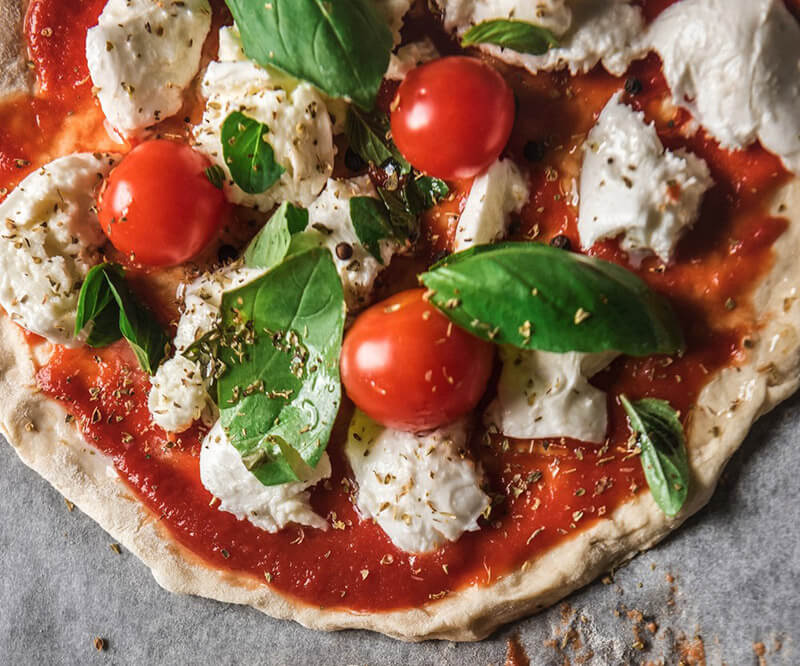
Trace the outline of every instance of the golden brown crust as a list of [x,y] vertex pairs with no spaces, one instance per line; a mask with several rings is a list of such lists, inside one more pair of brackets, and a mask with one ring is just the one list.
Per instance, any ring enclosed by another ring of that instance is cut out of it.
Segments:
[[754,295],[764,325],[745,365],[724,370],[704,389],[689,422],[689,448],[694,479],[690,500],[682,513],[672,521],[659,511],[648,492],[619,508],[611,516],[488,587],[469,587],[423,608],[372,614],[317,609],[287,599],[254,582],[209,568],[171,539],[141,504],[132,497],[107,460],[86,444],[74,426],[64,423],[65,412],[57,403],[36,392],[32,360],[19,330],[5,317],[0,317],[0,426],[22,459],[149,566],[160,585],[173,592],[195,594],[227,602],[248,604],[276,618],[293,619],[313,629],[331,630],[347,628],[369,629],[407,640],[434,638],[453,640],[478,640],[503,624],[545,608],[615,566],[656,543],[708,501],[725,464],[738,447],[754,421],[797,389],[800,364],[800,301],[795,285],[800,283],[800,267],[795,259],[800,246],[800,180],[782,190],[774,206],[784,205],[794,222],[776,244],[776,263]]

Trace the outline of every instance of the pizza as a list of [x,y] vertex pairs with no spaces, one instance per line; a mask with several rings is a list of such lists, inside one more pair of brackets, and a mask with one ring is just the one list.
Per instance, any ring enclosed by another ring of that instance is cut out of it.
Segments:
[[0,426],[21,458],[147,564],[165,589],[238,603],[318,629],[364,628],[403,639],[477,640],[509,622],[542,609],[662,539],[707,502],[724,467],[754,421],[797,389],[800,354],[797,253],[800,249],[800,6],[792,0],[485,0],[352,0],[320,4],[309,0],[1,0],[0,47]]

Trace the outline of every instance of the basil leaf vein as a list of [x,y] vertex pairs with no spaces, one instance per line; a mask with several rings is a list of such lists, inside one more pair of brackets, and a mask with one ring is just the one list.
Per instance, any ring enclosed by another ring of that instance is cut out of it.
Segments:
[[305,230],[308,224],[308,211],[285,201],[275,212],[264,227],[253,239],[244,252],[244,260],[246,265],[251,267],[268,269],[280,263],[288,254],[293,236]]
[[510,19],[494,19],[482,22],[469,29],[462,37],[461,45],[465,47],[473,45],[488,43],[513,50],[520,53],[535,55],[541,55],[547,52],[550,48],[558,46],[558,41],[551,31],[547,29],[528,22]]
[[217,398],[224,430],[250,471],[266,486],[298,480],[307,466],[315,467],[327,445],[341,401],[339,361],[345,317],[345,302],[341,283],[329,250],[316,247],[290,256],[259,278],[235,290],[224,293],[222,301],[222,328],[224,341],[219,348],[220,358],[226,368],[217,381]]
[[676,515],[684,504],[688,495],[690,476],[684,431],[677,413],[666,400],[646,399],[631,403],[625,395],[620,395],[620,400],[628,416],[631,428],[638,436],[638,441],[641,447],[641,463],[654,500],[666,515],[671,517]]
[[457,325],[484,339],[521,348],[557,352],[591,352],[614,351],[634,356],[675,353],[684,349],[682,330],[668,302],[653,291],[636,275],[615,264],[536,243],[506,243],[478,246],[450,256],[419,277],[432,293],[430,301]]
[[124,270],[120,265],[105,263],[93,267],[84,281],[79,296],[75,328],[76,336],[91,323],[91,330],[85,341],[88,345],[95,348],[104,347],[124,337],[133,350],[142,369],[152,376],[165,355],[169,339],[151,313],[140,304],[128,287],[124,277]]
[[230,171],[233,181],[245,192],[251,194],[259,194],[267,190],[279,180],[286,169],[276,162],[273,148],[266,138],[269,131],[268,126],[237,111],[229,114],[221,126],[221,137],[224,160]]
[[295,77],[310,82],[331,97],[350,99],[361,108],[372,109],[388,64],[394,40],[388,25],[370,0],[269,0],[226,0],[240,32],[245,52],[249,58],[262,65],[274,66]]

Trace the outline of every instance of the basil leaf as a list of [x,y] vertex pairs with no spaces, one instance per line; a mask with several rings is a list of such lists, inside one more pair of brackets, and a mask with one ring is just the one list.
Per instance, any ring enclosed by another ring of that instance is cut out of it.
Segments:
[[302,231],[307,227],[309,217],[306,209],[296,207],[286,201],[275,212],[264,227],[253,239],[244,252],[244,261],[247,266],[268,269],[280,263],[287,255],[294,235]]
[[217,384],[217,396],[223,428],[247,466],[264,485],[274,485],[298,479],[305,465],[316,466],[328,442],[341,401],[339,361],[345,317],[345,303],[341,282],[329,251],[323,247],[291,255],[260,278],[222,296],[222,326],[224,341],[219,350],[220,359],[226,367]]
[[370,197],[355,197],[350,200],[350,215],[354,230],[360,242],[380,264],[384,263],[381,255],[380,240],[394,238],[394,233],[389,221],[387,210],[380,200]]
[[380,166],[391,160],[398,166],[400,174],[408,174],[411,170],[411,166],[395,145],[390,136],[390,123],[388,115],[380,111],[365,113],[351,106],[348,113],[345,130],[351,149],[357,153],[363,160],[376,166]]
[[632,430],[638,434],[638,441],[641,447],[641,461],[650,490],[655,501],[665,514],[671,517],[678,513],[686,501],[690,480],[690,475],[684,431],[676,411],[666,401],[655,399],[646,399],[631,403],[625,395],[620,395],[620,400],[628,416]]
[[264,124],[237,111],[228,115],[222,125],[221,136],[224,160],[230,170],[233,181],[245,192],[251,194],[263,193],[279,180],[285,169],[275,161],[274,150],[266,138],[269,128]]
[[450,194],[450,189],[444,181],[430,176],[421,176],[413,180],[413,185],[421,197],[424,209],[430,208],[436,205]]
[[222,189],[225,179],[225,173],[221,166],[215,164],[206,168],[204,171],[206,177],[212,185],[219,189]]
[[550,48],[558,46],[558,41],[550,30],[524,21],[508,19],[493,19],[475,25],[462,36],[461,45],[465,47],[473,45],[487,43],[510,49],[520,53],[539,55],[546,53]]
[[537,243],[508,243],[474,247],[446,258],[421,276],[421,280],[433,293],[430,301],[455,323],[481,338],[521,348],[557,352],[598,352],[610,350],[634,356],[678,352],[684,348],[683,334],[670,305],[631,272],[615,264]]
[[133,350],[142,369],[152,375],[165,355],[168,343],[168,338],[150,312],[140,305],[125,281],[122,267],[115,264],[105,263],[93,267],[89,272],[80,292],[76,320],[76,335],[91,322],[92,329],[86,341],[91,347],[104,347],[124,336]]
[[120,267],[107,264],[100,264],[91,268],[84,281],[79,295],[74,333],[76,337],[92,322],[91,330],[86,339],[86,344],[94,348],[105,347],[120,339],[122,335],[119,329],[119,311],[111,291],[108,287],[106,279],[106,271],[121,271]]
[[269,0],[226,0],[241,34],[245,55],[259,64],[276,67],[297,78],[310,82],[330,96],[347,98],[363,109],[372,109],[388,65],[394,37],[371,0]]

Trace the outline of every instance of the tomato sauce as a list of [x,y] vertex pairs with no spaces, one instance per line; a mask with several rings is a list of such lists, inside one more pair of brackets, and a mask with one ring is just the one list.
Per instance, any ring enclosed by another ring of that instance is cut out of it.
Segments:
[[[757,328],[750,301],[752,286],[770,267],[772,245],[786,227],[786,221],[769,217],[764,210],[771,192],[788,178],[778,161],[757,146],[741,153],[724,152],[707,136],[686,137],[687,114],[679,110],[665,111],[661,102],[668,93],[656,56],[633,65],[629,75],[643,83],[640,94],[626,96],[626,101],[646,113],[669,148],[687,147],[708,161],[716,184],[706,197],[699,222],[680,244],[675,261],[666,267],[655,259],[645,260],[636,272],[654,288],[670,296],[686,332],[688,349],[680,358],[620,359],[592,381],[609,393],[609,440],[601,447],[568,440],[524,441],[476,435],[472,452],[484,464],[494,505],[480,530],[427,555],[410,555],[397,550],[375,523],[360,520],[353,506],[354,485],[341,449],[352,407],[344,405],[329,448],[334,475],[312,491],[312,505],[331,525],[327,532],[294,526],[272,535],[215,508],[212,497],[200,483],[198,463],[202,426],[171,438],[151,422],[147,407],[148,381],[123,341],[101,350],[58,348],[37,376],[41,391],[65,405],[90,444],[109,456],[121,478],[171,536],[199,559],[222,570],[251,577],[254,585],[262,584],[314,606],[380,612],[421,605],[469,585],[487,585],[520,567],[536,566],[535,557],[601,520],[647,487],[638,458],[628,451],[629,429],[615,396],[623,391],[635,399],[650,395],[668,400],[687,418],[700,391],[716,371],[746,359],[748,339]],[[32,0],[25,26],[39,83],[37,95],[0,104],[0,186],[12,188],[29,170],[52,158],[79,149],[99,149],[110,141],[102,128],[102,117],[91,95],[82,47],[85,33],[105,3],[101,0]],[[626,82],[597,69],[586,75],[544,74],[533,77],[505,67],[504,73],[516,91],[521,110],[507,152],[530,169],[532,199],[514,225],[514,238],[547,241],[561,233],[579,248],[572,188],[580,170],[582,142],[608,98]],[[453,195],[424,218],[428,255],[447,249],[470,183],[455,183]],[[591,247],[589,254],[629,265],[616,240]],[[645,2],[648,19],[669,4],[667,0]],[[136,277],[139,294],[147,293],[147,271]],[[417,17],[408,30],[429,26],[431,20]],[[449,42],[439,33],[436,42],[444,52]],[[170,317],[162,302],[158,309],[165,322]],[[77,133],[69,118],[89,129]]]

